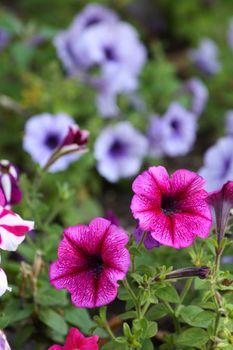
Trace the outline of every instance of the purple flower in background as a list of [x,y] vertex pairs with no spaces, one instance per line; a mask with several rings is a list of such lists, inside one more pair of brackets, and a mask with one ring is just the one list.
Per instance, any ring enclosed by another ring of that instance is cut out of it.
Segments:
[[139,170],[147,150],[148,144],[146,138],[140,133],[128,122],[122,122],[112,126],[110,126],[103,129],[95,143],[94,150],[94,154],[97,161],[97,169],[101,175],[111,182],[116,182],[121,178],[129,177],[135,175]]
[[2,28],[0,28],[0,52],[4,50],[3,49],[7,46],[9,42],[11,37],[10,33],[6,30]]
[[233,110],[230,110],[225,113],[225,129],[226,135],[233,137]]
[[[146,249],[150,250],[154,248],[159,247],[161,244],[153,238],[150,232],[147,232],[143,242]],[[134,231],[133,234],[135,238],[136,242],[138,242],[139,243],[143,236],[144,232],[138,225]]]
[[223,185],[225,183],[230,180],[233,180],[233,155],[232,151],[233,147],[233,138],[229,137],[225,137],[218,140],[216,144],[209,148],[206,152],[204,156],[204,163],[203,167],[199,170],[199,174],[207,181],[205,187],[207,191],[214,191],[220,189]]
[[233,16],[230,20],[229,29],[228,28],[227,38],[229,47],[233,50]]
[[107,210],[106,214],[105,219],[109,220],[111,223],[117,226],[120,226],[120,221],[119,219],[112,210]]
[[209,93],[206,87],[202,81],[197,78],[193,78],[189,80],[184,84],[184,89],[189,93],[191,94],[191,109],[190,107],[191,112],[195,114],[198,118],[201,115],[204,109],[207,102]]
[[161,158],[164,154],[163,149],[163,122],[162,118],[156,115],[152,115],[150,118],[147,134],[149,145],[149,150],[150,156],[157,158]]
[[228,256],[223,256],[221,259],[221,263],[226,264],[232,264],[233,262],[233,255],[226,255]]
[[218,59],[218,48],[216,44],[213,40],[208,38],[204,38],[200,43],[199,47],[190,51],[189,56],[192,62],[201,70],[206,73],[210,75],[213,75],[217,73],[221,70],[221,65]]
[[0,188],[2,191],[4,195],[5,199],[5,206],[9,206],[8,207],[12,205],[17,204],[21,201],[22,197],[22,195],[21,191],[19,187],[19,173],[17,168],[11,163],[7,160],[0,160]]
[[191,149],[195,141],[197,125],[195,116],[179,104],[173,101],[170,105],[167,111],[163,117],[162,134],[163,141],[162,144],[162,149],[165,154],[172,157],[180,155],[184,155],[188,153]]
[[69,74],[75,74],[81,69],[82,71],[82,59],[79,58],[77,52],[80,38],[82,33],[94,27],[94,28],[102,23],[113,23],[118,21],[117,15],[112,11],[100,5],[94,4],[90,4],[83,9],[75,18],[72,24],[67,30],[63,31],[56,36],[54,40],[54,44],[56,48],[58,56],[67,70]]
[[98,92],[97,99],[97,107],[102,116],[111,117],[118,114],[118,107],[116,103],[117,95],[121,93],[129,93],[135,90],[138,85],[138,76],[146,60],[146,49],[140,41],[137,32],[131,25],[119,21],[117,16],[109,10],[105,9],[100,6],[91,6],[86,8],[74,21],[68,30],[61,33],[55,38],[54,43],[59,57],[70,75],[79,74],[88,83],[95,87]]
[[[25,133],[23,142],[23,146],[24,150],[30,154],[34,161],[39,163],[41,167],[45,166],[48,160],[54,151],[57,147],[61,146],[70,129],[75,123],[73,119],[68,115],[64,113],[57,113],[56,115],[52,115],[48,113],[44,113],[32,117],[28,120],[25,126]],[[80,157],[76,154],[70,154],[60,157],[49,169],[50,172],[55,172],[63,170],[67,168],[69,164],[75,161]]]

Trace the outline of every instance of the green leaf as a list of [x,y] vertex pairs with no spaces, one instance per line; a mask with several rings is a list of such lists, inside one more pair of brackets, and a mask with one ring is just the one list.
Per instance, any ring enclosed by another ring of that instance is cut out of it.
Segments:
[[9,323],[9,318],[4,314],[3,313],[0,317],[0,329],[4,329]]
[[186,346],[197,347],[198,349],[202,349],[203,345],[207,342],[209,338],[207,333],[205,330],[198,328],[191,328],[184,331],[179,335],[175,338],[175,343],[180,346]]
[[9,324],[12,324],[17,322],[28,318],[32,315],[33,311],[33,306],[31,305],[26,304],[22,307],[18,301],[19,300],[11,300],[6,306],[4,310],[4,312],[7,316],[9,320]]
[[134,311],[129,311],[124,313],[123,313],[119,315],[119,318],[122,320],[132,319],[137,317],[137,313]]
[[155,336],[158,330],[158,327],[156,322],[149,321],[151,322],[148,322],[147,328],[145,332],[145,334],[143,334],[143,338],[151,338]]
[[37,293],[35,299],[36,303],[43,306],[65,306],[68,304],[67,293],[65,290],[58,291],[58,290],[50,288],[51,289],[45,288],[40,288]]
[[192,326],[196,327],[207,328],[212,322],[215,316],[213,312],[209,311],[205,311],[199,307],[197,306],[191,305],[189,306],[184,307],[180,310],[180,314],[184,322]]
[[22,349],[22,345],[30,338],[32,334],[34,329],[32,325],[25,325],[24,327],[20,327],[14,334],[14,338],[13,342],[14,346],[14,349]]
[[153,350],[154,348],[153,344],[150,339],[146,339],[142,344],[142,349],[145,350]]
[[40,309],[39,317],[40,321],[58,333],[62,335],[66,335],[68,331],[68,327],[63,317],[56,312],[51,309],[42,309],[41,311]]
[[180,298],[175,288],[170,284],[165,286],[161,288],[159,288],[156,292],[156,296],[160,298],[162,300],[173,303],[180,303]]
[[146,315],[147,319],[151,321],[159,319],[167,315],[168,313],[166,306],[162,304],[158,304],[151,307],[148,311]]
[[87,310],[86,309],[82,309],[71,307],[70,307],[65,310],[65,312],[64,317],[66,321],[72,325],[77,327],[78,328],[83,332],[87,334],[89,334],[90,328],[95,327],[96,325],[96,323],[91,319]]

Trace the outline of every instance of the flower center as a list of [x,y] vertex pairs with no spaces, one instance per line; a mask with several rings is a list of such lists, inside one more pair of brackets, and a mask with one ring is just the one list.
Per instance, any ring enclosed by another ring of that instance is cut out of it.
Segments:
[[173,119],[170,125],[174,132],[178,134],[179,134],[181,130],[180,127],[180,122],[178,120],[174,119],[174,121]]
[[90,270],[91,270],[95,277],[96,278],[98,278],[103,270],[104,266],[104,264],[101,255],[95,255],[88,257],[88,266]]
[[105,58],[109,61],[116,61],[117,58],[115,53],[113,49],[114,48],[109,47],[105,47],[104,50]]
[[122,156],[125,152],[126,148],[126,145],[118,140],[115,140],[112,145],[109,151],[110,154],[114,157]]
[[88,19],[85,25],[85,27],[89,27],[97,24],[101,22],[101,19],[97,17],[91,17],[93,18],[89,18],[89,21]]
[[58,135],[54,134],[49,134],[46,139],[45,142],[46,146],[52,150],[56,148],[59,144],[60,143],[60,139]]
[[164,214],[168,216],[173,213],[177,211],[176,205],[176,201],[172,198],[170,197],[164,196],[162,197],[161,208]]

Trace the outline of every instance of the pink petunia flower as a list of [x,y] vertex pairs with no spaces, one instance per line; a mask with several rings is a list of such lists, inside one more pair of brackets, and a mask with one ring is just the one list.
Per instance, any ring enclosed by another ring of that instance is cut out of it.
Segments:
[[113,301],[117,297],[118,280],[123,280],[125,277],[130,265],[130,256],[128,251],[125,247],[128,241],[128,237],[122,228],[118,227],[107,220],[102,218],[96,218],[88,225],[79,225],[68,228],[64,230],[64,237],[59,246],[58,253],[59,260],[53,263],[50,268],[50,282],[58,289],[66,288],[71,294],[73,304],[78,307],[83,307],[91,308],[105,305]]
[[34,227],[34,222],[32,221],[24,220],[18,215],[11,211],[4,208],[5,202],[5,197],[0,189],[0,249],[11,251],[15,251],[25,238],[25,233],[32,230]]
[[219,191],[215,191],[210,194],[208,198],[209,203],[213,207],[215,215],[216,221],[216,230],[219,244],[224,236],[230,213],[231,208],[233,208],[233,181],[227,181],[229,182],[225,183]]
[[99,337],[97,336],[85,337],[78,329],[74,328],[70,328],[69,333],[66,339],[64,346],[58,345],[56,344],[50,347],[48,350],[97,350],[99,349],[98,345],[98,341]]
[[165,168],[161,166],[154,166],[145,171],[134,180],[132,188],[135,194],[131,203],[131,209],[134,217],[139,220],[139,224],[142,229],[146,231],[150,231],[153,238],[162,244],[176,248],[182,248],[191,245],[197,235],[203,239],[208,236],[212,223],[211,212],[207,202],[207,193],[203,188],[204,182],[203,178],[193,172],[183,169],[175,171],[170,178]]

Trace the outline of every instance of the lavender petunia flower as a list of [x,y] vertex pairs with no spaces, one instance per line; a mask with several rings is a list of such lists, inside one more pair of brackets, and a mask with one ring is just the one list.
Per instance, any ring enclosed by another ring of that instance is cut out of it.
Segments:
[[11,350],[11,349],[9,345],[5,335],[3,331],[1,329],[0,332],[0,349],[3,350]]
[[[79,16],[75,20],[69,29],[61,33],[55,38],[54,43],[59,57],[70,75],[79,74],[88,83],[95,87],[98,92],[97,99],[97,107],[99,111],[103,116],[110,117],[117,115],[118,109],[116,102],[117,95],[121,93],[129,93],[135,90],[138,85],[138,76],[146,60],[146,50],[140,41],[136,31],[131,25],[119,21],[117,17],[110,13],[106,9],[103,16],[104,8],[97,6],[88,10],[89,7]],[[91,25],[84,25],[90,21]],[[95,15],[96,8],[98,10]]]
[[[56,115],[52,115],[48,113],[42,113],[44,114],[37,115],[29,119],[26,124],[25,129],[25,134],[23,142],[23,146],[24,150],[30,154],[34,161],[39,163],[41,167],[45,166],[48,160],[55,149],[62,144],[69,131],[69,128],[75,124],[74,120],[68,115],[64,113],[57,113]],[[49,169],[50,172],[55,172],[63,170],[67,168],[69,164],[75,161],[80,157],[76,154],[71,154],[63,156],[56,161]]]
[[165,154],[172,157],[180,155],[184,155],[188,153],[191,149],[195,141],[197,125],[195,116],[179,104],[175,102],[172,102],[169,107],[163,118],[162,135],[163,140],[162,145],[162,149]]
[[[144,242],[143,242],[146,249],[150,250],[154,248],[159,247],[161,244],[153,238],[150,232],[147,232],[145,237]],[[144,232],[145,231],[141,229],[139,225],[138,225],[134,231],[133,234],[135,238],[136,242],[138,242],[139,243],[143,236]]]
[[217,143],[208,149],[204,156],[204,166],[199,170],[199,174],[207,181],[205,187],[207,191],[212,191],[220,189],[223,185],[225,183],[230,180],[233,180],[233,156],[232,152],[233,146],[233,139],[230,137],[226,137],[219,139]]
[[78,14],[71,25],[67,30],[63,31],[57,35],[54,39],[54,44],[56,48],[58,56],[67,70],[69,74],[75,74],[81,69],[82,71],[82,59],[79,58],[77,52],[79,41],[83,32],[99,25],[102,23],[114,23],[118,21],[118,16],[112,11],[100,5],[96,4],[91,4],[86,6],[83,11]]
[[156,115],[152,115],[150,118],[147,134],[149,145],[149,152],[150,156],[157,158],[161,158],[164,154],[163,147],[163,122],[162,118]]
[[2,28],[0,28],[0,52],[4,50],[3,49],[7,46],[9,42],[11,37],[10,33],[6,30]]
[[233,137],[233,110],[230,110],[225,113],[225,129],[226,135]]
[[128,122],[122,122],[112,126],[106,127],[101,133],[96,141],[94,149],[94,154],[97,161],[97,169],[101,175],[111,182],[116,182],[121,178],[129,177],[135,175],[139,170],[147,150],[147,146],[148,146],[146,138],[140,133]]
[[221,70],[221,65],[218,59],[218,48],[216,44],[213,40],[208,38],[204,38],[200,43],[199,47],[190,51],[189,56],[192,62],[201,70],[206,73],[210,75],[213,75],[217,73]]
[[191,107],[190,109],[192,113],[198,117],[201,115],[204,109],[207,102],[209,93],[206,87],[202,81],[197,78],[193,78],[189,80],[184,84],[184,89],[189,93],[191,94]]
[[230,20],[229,29],[228,28],[227,39],[229,47],[233,50],[233,16]]

